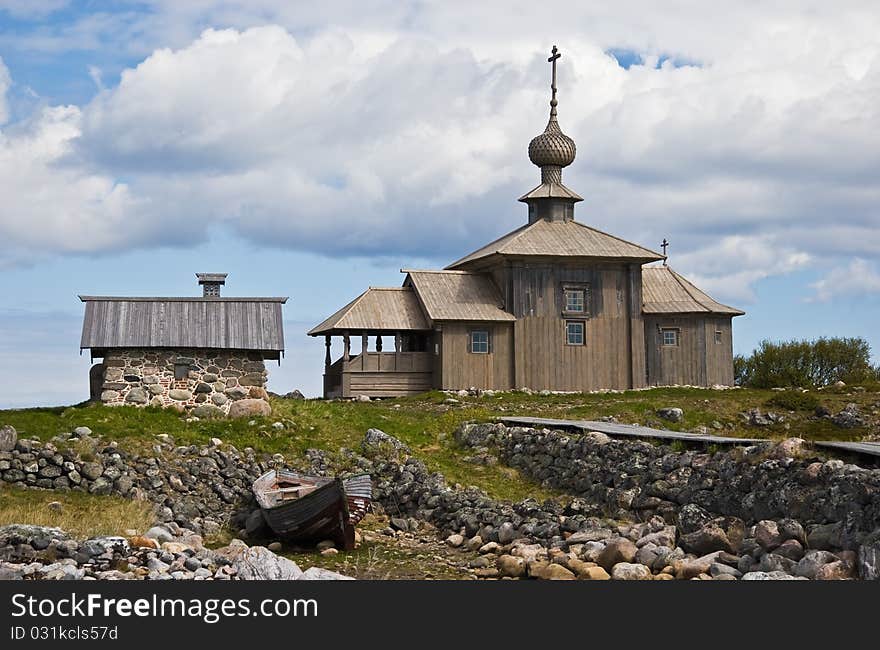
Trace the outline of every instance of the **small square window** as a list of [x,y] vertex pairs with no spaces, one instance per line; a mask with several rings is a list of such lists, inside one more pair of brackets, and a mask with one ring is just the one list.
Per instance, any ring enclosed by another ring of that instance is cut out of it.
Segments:
[[582,289],[564,289],[564,311],[571,313],[583,313],[585,310],[585,291]]
[[723,335],[722,331],[718,330],[717,329],[714,333],[714,339],[716,344],[721,344],[723,340]]
[[679,330],[675,328],[665,328],[661,330],[662,342],[662,346],[679,346]]
[[566,321],[566,341],[567,345],[581,346],[585,344],[585,325],[584,321]]
[[472,353],[483,354],[489,354],[489,332],[485,330],[476,330],[471,332],[470,339],[470,350]]
[[174,374],[175,380],[184,380],[188,378],[189,368],[189,364],[179,363],[175,363],[174,368]]

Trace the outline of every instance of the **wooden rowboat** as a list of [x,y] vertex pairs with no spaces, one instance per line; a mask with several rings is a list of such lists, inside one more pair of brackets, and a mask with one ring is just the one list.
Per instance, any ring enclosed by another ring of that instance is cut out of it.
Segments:
[[287,470],[271,470],[254,481],[253,491],[267,524],[280,538],[290,542],[314,542],[330,539],[344,550],[354,549],[354,534],[355,526],[367,512],[372,499],[372,486],[370,476],[366,474],[355,475],[344,479],[303,475]]

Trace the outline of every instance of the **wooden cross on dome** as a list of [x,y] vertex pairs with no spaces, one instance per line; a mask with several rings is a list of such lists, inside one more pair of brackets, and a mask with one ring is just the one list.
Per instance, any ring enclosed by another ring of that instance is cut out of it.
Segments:
[[553,45],[551,52],[551,56],[547,59],[552,65],[552,79],[551,86],[552,96],[550,104],[551,104],[552,114],[555,114],[555,110],[558,103],[556,97],[557,87],[556,82],[557,78],[556,71],[556,62],[561,56],[556,45]]

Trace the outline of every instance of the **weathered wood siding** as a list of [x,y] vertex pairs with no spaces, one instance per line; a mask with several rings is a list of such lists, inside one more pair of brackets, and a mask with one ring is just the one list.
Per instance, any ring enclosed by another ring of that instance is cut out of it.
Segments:
[[[707,384],[711,386],[716,384],[730,386],[734,385],[732,331],[732,317],[710,317],[705,320],[707,348]],[[715,343],[715,331],[721,332],[721,343]]]
[[324,372],[324,397],[354,397],[362,394],[371,397],[390,397],[422,393],[433,388],[432,372],[433,360],[430,352],[368,352],[351,357],[347,362],[342,359],[337,360]]
[[[515,386],[535,389],[568,390],[590,390],[602,388],[623,389],[645,385],[644,338],[641,313],[641,278],[638,265],[603,263],[584,265],[549,263],[509,263],[493,273],[501,284],[507,307],[517,318],[514,328],[515,350],[514,362]],[[567,284],[584,285],[589,292],[584,317],[563,315],[563,287]],[[585,346],[566,345],[565,320],[585,320]]]
[[[733,385],[732,325],[730,317],[695,315],[651,316],[645,318],[648,379],[649,385],[685,385],[708,386],[716,384]],[[662,328],[676,328],[680,330],[679,346],[663,346],[661,332]],[[721,343],[715,343],[715,330],[721,331]]]
[[[472,387],[486,389],[508,390],[514,387],[513,358],[513,328],[511,324],[503,323],[487,323],[483,322],[463,323],[442,323],[440,351],[441,373],[440,377],[441,387],[445,389],[466,389]],[[486,354],[475,354],[470,352],[469,346],[470,332],[474,330],[485,330],[489,332],[490,340],[490,352]]]

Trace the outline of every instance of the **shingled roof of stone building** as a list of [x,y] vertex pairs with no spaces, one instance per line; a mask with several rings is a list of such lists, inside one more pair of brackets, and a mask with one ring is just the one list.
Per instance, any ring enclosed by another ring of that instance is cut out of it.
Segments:
[[135,297],[79,296],[86,306],[80,348],[94,351],[115,348],[181,348],[250,350],[263,352],[274,358],[284,351],[283,327],[281,306],[286,302],[287,297]]
[[745,312],[718,302],[667,266],[649,266],[642,269],[643,313],[651,314],[710,313],[736,316],[745,314]]

